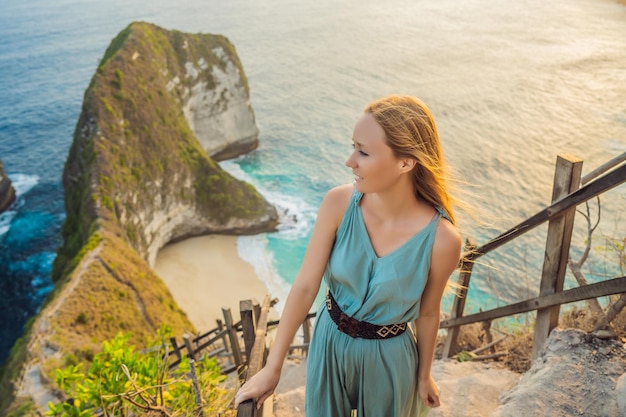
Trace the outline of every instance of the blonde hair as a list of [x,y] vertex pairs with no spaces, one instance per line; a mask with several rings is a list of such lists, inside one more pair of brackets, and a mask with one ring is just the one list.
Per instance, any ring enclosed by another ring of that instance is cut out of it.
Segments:
[[365,113],[371,114],[384,131],[386,142],[398,159],[407,158],[417,161],[411,172],[413,187],[416,197],[441,208],[450,216],[452,222],[456,224],[456,220],[453,208],[455,200],[449,193],[448,184],[449,177],[443,155],[436,125],[431,112],[421,100],[410,96],[391,95],[374,101],[366,106]]

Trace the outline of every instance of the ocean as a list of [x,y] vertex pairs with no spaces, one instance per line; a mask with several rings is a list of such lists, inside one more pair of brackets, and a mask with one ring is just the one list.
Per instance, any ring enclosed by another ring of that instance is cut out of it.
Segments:
[[[50,269],[60,243],[60,229],[65,217],[61,176],[85,91],[100,59],[113,37],[132,21],[146,21],[180,31],[224,34],[234,43],[249,80],[252,104],[260,132],[260,148],[248,155],[222,163],[225,168],[253,184],[284,213],[280,232],[239,238],[238,250],[282,301],[298,270],[320,201],[330,187],[353,180],[344,162],[351,150],[351,130],[366,103],[391,92],[419,96],[431,109],[437,122],[447,159],[462,181],[459,186],[481,223],[461,213],[462,232],[482,244],[548,205],[556,154],[568,153],[583,159],[586,173],[626,150],[626,7],[610,0],[568,0],[511,2],[502,0],[437,1],[401,0],[386,2],[363,0],[301,2],[296,0],[196,0],[168,1],[114,0],[103,2],[68,0],[0,0],[0,158],[17,191],[18,200],[0,219],[0,364],[51,290]],[[541,227],[481,259],[474,272],[466,310],[479,311],[532,295],[537,291],[547,227]],[[602,196],[602,220],[594,235],[592,253],[583,270],[593,282],[620,274],[618,253],[606,242],[626,236],[623,214],[626,192],[624,185]],[[579,257],[586,241],[584,219],[578,215],[571,256]],[[450,306],[451,296],[445,296],[444,309]],[[575,285],[570,276],[565,286]]]

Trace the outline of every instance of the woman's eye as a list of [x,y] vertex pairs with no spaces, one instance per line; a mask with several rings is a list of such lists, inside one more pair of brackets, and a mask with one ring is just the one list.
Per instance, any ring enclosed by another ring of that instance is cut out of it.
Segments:
[[[360,155],[365,156],[370,156],[367,153],[359,149],[358,152]],[[352,148],[356,150],[356,146],[353,142],[352,144]]]

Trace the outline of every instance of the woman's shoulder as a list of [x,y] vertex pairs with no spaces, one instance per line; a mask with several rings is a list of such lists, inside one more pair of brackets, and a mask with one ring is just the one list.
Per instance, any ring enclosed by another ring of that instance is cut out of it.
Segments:
[[448,259],[452,262],[456,262],[460,259],[462,244],[462,238],[460,233],[456,227],[452,223],[443,216],[438,223],[436,231],[435,238],[433,245],[433,253],[437,258],[444,259]]
[[330,218],[334,219],[335,222],[339,223],[348,207],[355,191],[353,184],[345,184],[343,185],[337,186],[329,190],[324,197],[320,210],[325,212]]
[[339,185],[329,190],[326,194],[325,198],[333,200],[333,202],[338,203],[342,203],[346,205],[346,207],[353,195],[356,191],[353,184],[348,183],[348,184]]
[[342,184],[344,185],[337,186],[329,190],[326,194],[324,198],[324,203],[329,206],[330,206],[339,213],[343,214],[347,208],[353,196],[356,191],[353,184]]

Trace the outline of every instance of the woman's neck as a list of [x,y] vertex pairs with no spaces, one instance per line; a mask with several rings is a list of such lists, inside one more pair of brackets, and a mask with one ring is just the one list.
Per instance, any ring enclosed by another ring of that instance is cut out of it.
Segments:
[[368,207],[380,217],[390,220],[397,218],[403,218],[409,215],[414,215],[416,211],[425,203],[416,197],[411,183],[407,184],[399,183],[383,192],[366,194],[363,198],[367,200]]

